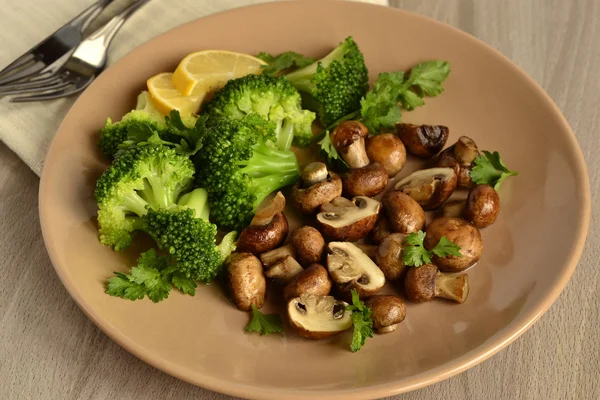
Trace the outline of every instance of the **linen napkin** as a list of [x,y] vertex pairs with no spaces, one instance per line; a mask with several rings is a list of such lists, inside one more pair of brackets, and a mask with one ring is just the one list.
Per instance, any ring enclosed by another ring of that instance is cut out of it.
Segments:
[[[6,100],[0,100],[0,139],[11,149],[39,176],[41,173],[46,152],[58,127],[77,96],[40,103],[11,104]],[[175,2],[167,0],[152,0],[130,17],[118,33],[111,45],[108,56],[109,65],[143,43],[162,33],[191,20],[236,7],[267,2],[271,0],[179,0]],[[7,65],[30,48],[71,19],[93,2],[93,0],[80,1],[56,0],[50,4],[45,0],[21,0],[14,5],[3,10],[3,21],[0,38],[0,69]],[[98,20],[90,29],[94,29],[116,12],[128,4],[130,0],[119,0],[109,6]],[[388,5],[388,0],[353,0],[383,5]]]

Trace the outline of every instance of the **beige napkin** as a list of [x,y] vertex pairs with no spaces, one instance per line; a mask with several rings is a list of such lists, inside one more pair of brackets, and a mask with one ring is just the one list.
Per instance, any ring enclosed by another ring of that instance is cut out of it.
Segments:
[[[13,104],[0,100],[0,139],[20,157],[37,175],[41,173],[46,152],[55,133],[65,115],[75,100],[75,97],[41,103]],[[152,0],[133,15],[121,29],[111,45],[108,58],[109,64],[113,63],[136,47],[156,36],[188,21],[231,8],[270,1],[266,0]],[[3,11],[0,41],[0,69],[6,65],[71,19],[93,2],[93,0],[80,1],[62,0],[19,0],[18,6],[5,7]],[[117,0],[102,16],[96,25],[107,19],[110,14],[120,9],[130,1]],[[387,6],[387,0],[359,0]]]

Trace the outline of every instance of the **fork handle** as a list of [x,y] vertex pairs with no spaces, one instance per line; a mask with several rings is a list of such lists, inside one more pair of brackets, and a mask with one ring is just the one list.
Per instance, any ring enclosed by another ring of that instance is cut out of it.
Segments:
[[102,27],[93,33],[88,39],[96,41],[100,39],[103,44],[105,49],[107,49],[111,41],[127,19],[138,9],[143,5],[149,2],[149,0],[138,0],[131,4],[119,14],[114,17]]

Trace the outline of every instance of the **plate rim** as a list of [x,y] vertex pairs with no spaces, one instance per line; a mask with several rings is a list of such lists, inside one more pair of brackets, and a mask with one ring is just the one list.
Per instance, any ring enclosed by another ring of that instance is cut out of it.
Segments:
[[[488,341],[463,355],[437,367],[399,381],[352,389],[338,390],[309,390],[260,387],[228,381],[204,375],[200,376],[190,371],[145,350],[137,345],[135,341],[122,334],[109,322],[93,310],[63,273],[54,251],[48,243],[48,228],[46,224],[43,198],[49,173],[45,163],[41,174],[38,196],[38,209],[43,240],[53,267],[61,282],[71,297],[88,318],[106,335],[134,356],[163,372],[189,383],[214,391],[244,398],[250,394],[252,398],[300,400],[309,398],[338,400],[376,398],[396,395],[425,387],[459,374],[491,357],[509,345],[529,329],[550,307],[558,298],[568,283],[581,257],[588,233],[591,214],[591,198],[589,174],[581,148],[571,127],[560,109],[546,91],[531,77],[513,61],[490,45],[468,33],[438,20],[402,9],[379,5],[343,0],[327,0],[339,7],[386,8],[388,13],[396,13],[432,24],[439,28],[450,30],[464,39],[473,42],[491,53],[494,57],[520,76],[549,104],[563,129],[567,131],[569,144],[576,152],[576,161],[575,170],[580,170],[581,174],[578,184],[583,188],[581,223],[567,261],[553,288],[543,296],[538,307],[506,327],[507,333],[492,342]],[[186,22],[156,36],[141,44],[111,65],[108,69],[115,67],[126,59],[133,58],[140,49],[149,45],[156,39],[215,16],[232,13],[241,13],[250,8],[268,8],[286,6],[292,3],[304,3],[298,7],[309,7],[313,0],[295,1],[287,0],[248,5],[211,14]],[[73,107],[80,101],[78,97],[55,132],[60,132]],[[55,144],[56,133],[45,155],[51,154]]]

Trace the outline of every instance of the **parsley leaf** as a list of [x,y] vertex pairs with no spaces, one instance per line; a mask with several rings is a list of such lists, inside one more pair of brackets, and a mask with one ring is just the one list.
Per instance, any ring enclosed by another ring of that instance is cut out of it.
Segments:
[[483,151],[483,155],[479,155],[474,161],[474,165],[470,173],[471,180],[478,184],[487,184],[491,186],[497,191],[502,183],[507,177],[519,175],[516,171],[512,171],[507,168],[500,158],[500,154],[496,151],[492,153],[488,151]]
[[196,283],[177,271],[176,266],[170,265],[171,259],[167,256],[159,256],[153,248],[139,255],[136,266],[132,267],[129,274],[115,272],[115,276],[109,279],[107,284],[106,293],[112,296],[133,300],[143,299],[146,295],[153,302],[159,302],[167,298],[172,288],[172,284],[186,294],[195,295]]
[[339,171],[344,171],[349,169],[349,168],[345,161],[341,157],[331,142],[329,130],[324,132],[324,136],[322,140],[318,142],[320,150],[322,157],[326,159],[328,164],[333,168]]
[[371,316],[371,309],[365,305],[363,301],[361,301],[358,294],[354,288],[351,292],[352,296],[352,304],[347,306],[346,309],[352,312],[351,317],[353,325],[353,332],[351,346],[351,351],[356,352],[360,350],[368,337],[373,337],[373,322]]
[[254,333],[258,333],[261,335],[267,335],[271,333],[283,333],[284,331],[281,321],[281,318],[279,314],[264,314],[257,309],[255,305],[252,305],[252,317],[250,321],[244,329],[247,332]]
[[424,241],[426,234],[422,231],[417,231],[419,232],[409,234],[406,238],[405,241],[407,245],[403,250],[403,260],[405,265],[417,267],[431,263],[431,259],[434,254],[440,257],[454,256],[461,257],[462,255],[460,252],[461,248],[455,243],[442,236],[436,246],[431,250],[427,250],[424,246]]
[[444,91],[442,84],[450,73],[450,64],[445,61],[434,60],[421,63],[412,68],[408,75],[401,71],[388,73],[380,73],[371,89],[361,101],[361,111],[362,121],[372,133],[377,134],[383,129],[392,129],[401,120],[401,108],[408,110],[424,105],[423,96],[437,96]]
[[291,51],[287,51],[276,56],[263,52],[259,53],[257,57],[262,60],[268,63],[268,65],[262,66],[264,74],[271,75],[275,75],[285,70],[293,68],[302,68],[315,62],[315,58],[306,57],[298,53]]
[[190,156],[193,155],[203,147],[203,140],[207,133],[206,124],[208,116],[201,116],[197,118],[193,127],[189,128],[183,121],[178,110],[172,110],[169,116],[165,116],[165,123],[170,134],[181,137],[181,141],[179,145],[175,144],[175,148],[182,154]]

